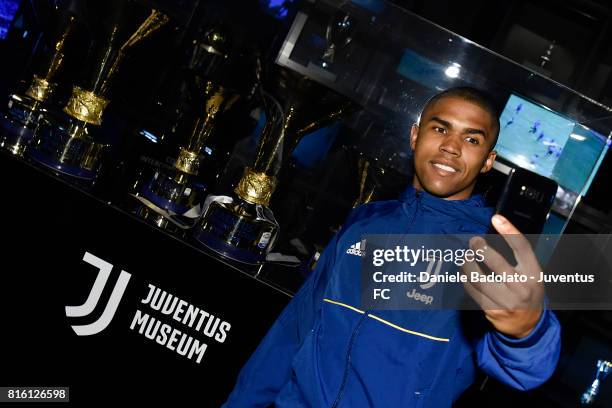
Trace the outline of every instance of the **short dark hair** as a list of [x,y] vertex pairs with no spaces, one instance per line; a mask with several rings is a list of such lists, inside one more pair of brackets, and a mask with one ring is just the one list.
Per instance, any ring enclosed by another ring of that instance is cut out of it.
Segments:
[[459,87],[450,88],[436,94],[427,100],[421,112],[421,118],[425,113],[426,111],[438,101],[446,97],[453,97],[462,99],[472,103],[480,107],[488,113],[489,113],[493,121],[495,128],[495,136],[491,147],[491,151],[497,142],[500,129],[500,123],[499,118],[500,114],[497,106],[492,97],[486,92],[473,87],[463,86]]

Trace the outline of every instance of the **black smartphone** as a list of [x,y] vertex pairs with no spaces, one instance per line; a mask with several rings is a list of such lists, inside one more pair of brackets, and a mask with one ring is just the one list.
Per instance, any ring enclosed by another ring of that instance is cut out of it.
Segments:
[[[509,172],[495,206],[495,213],[503,215],[523,234],[528,234],[527,238],[533,248],[535,248],[538,240],[538,236],[542,231],[556,194],[558,186],[556,182],[533,172],[520,168],[511,168]],[[504,257],[512,265],[517,265],[513,252],[504,239],[494,228],[490,225],[488,244]],[[488,267],[482,266],[489,273]]]
[[537,234],[541,233],[556,195],[558,185],[555,181],[525,169],[519,168],[512,168],[509,173],[500,197],[497,203],[495,212],[504,216],[520,231],[524,234]]

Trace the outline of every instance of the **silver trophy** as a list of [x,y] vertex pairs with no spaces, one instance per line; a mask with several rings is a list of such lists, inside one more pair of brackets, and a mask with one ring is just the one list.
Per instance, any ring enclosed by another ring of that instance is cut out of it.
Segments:
[[612,362],[604,360],[598,360],[596,369],[595,378],[589,388],[582,394],[581,401],[582,405],[592,405],[598,395],[601,384],[612,370]]

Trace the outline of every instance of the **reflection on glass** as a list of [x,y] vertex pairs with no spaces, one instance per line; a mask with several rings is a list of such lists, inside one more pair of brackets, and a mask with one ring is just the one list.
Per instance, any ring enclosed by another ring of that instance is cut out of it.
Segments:
[[340,11],[331,16],[325,31],[325,39],[326,47],[321,58],[321,66],[324,68],[332,68],[337,57],[343,53],[351,43],[353,39],[354,27],[355,23],[349,14]]

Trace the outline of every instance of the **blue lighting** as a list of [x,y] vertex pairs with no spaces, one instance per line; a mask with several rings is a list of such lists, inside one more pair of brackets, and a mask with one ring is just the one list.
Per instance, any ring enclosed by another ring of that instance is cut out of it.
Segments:
[[260,0],[260,5],[264,8],[267,13],[272,15],[278,19],[282,19],[286,18],[288,14],[289,8],[295,0]]
[[355,4],[376,14],[380,14],[385,8],[385,3],[381,0],[351,0],[351,2]]
[[7,35],[8,31],[18,9],[21,0],[0,0],[0,39],[5,39]]
[[158,139],[154,134],[148,131],[143,129],[139,133],[154,143],[157,143]]
[[307,134],[302,138],[294,150],[291,155],[298,165],[305,168],[314,168],[322,162],[331,148],[338,134],[341,127],[340,122],[336,122],[328,126]]

